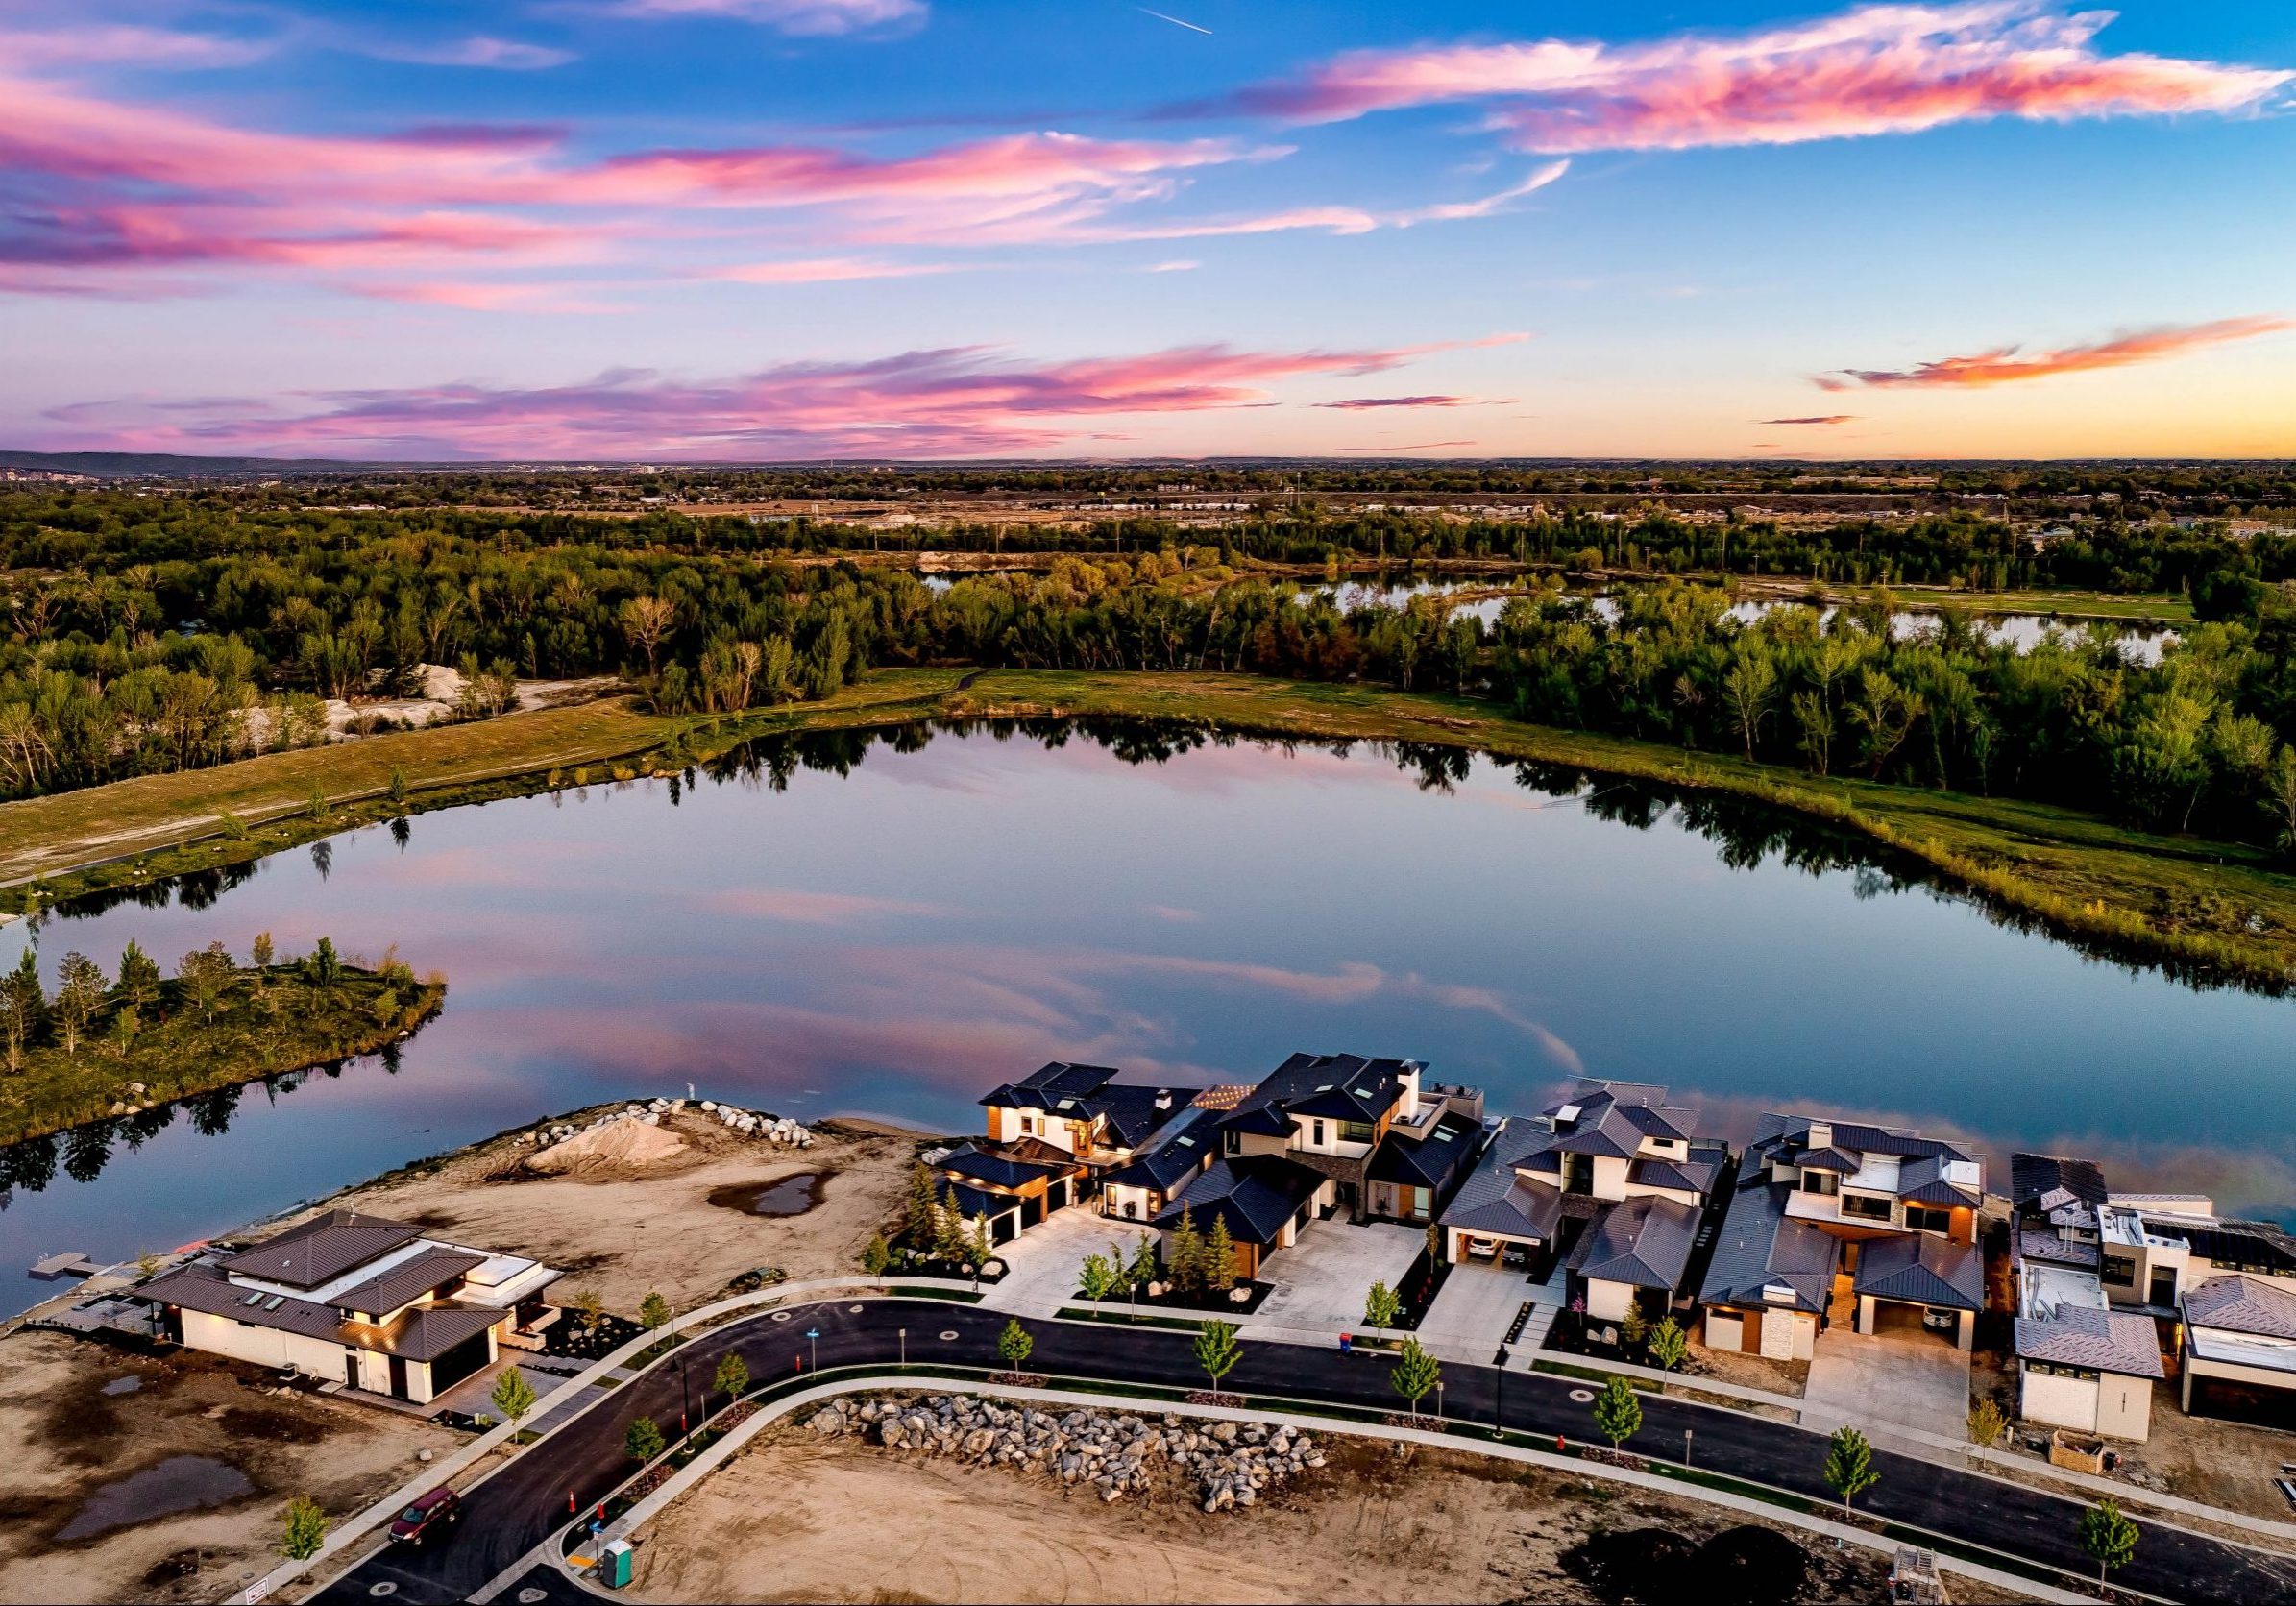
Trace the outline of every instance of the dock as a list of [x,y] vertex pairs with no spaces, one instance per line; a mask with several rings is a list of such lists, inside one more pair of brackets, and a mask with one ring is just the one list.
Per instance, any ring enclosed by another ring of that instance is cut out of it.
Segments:
[[83,1253],[67,1252],[51,1254],[34,1262],[29,1269],[29,1275],[37,1280],[56,1281],[67,1278],[91,1278],[103,1268]]

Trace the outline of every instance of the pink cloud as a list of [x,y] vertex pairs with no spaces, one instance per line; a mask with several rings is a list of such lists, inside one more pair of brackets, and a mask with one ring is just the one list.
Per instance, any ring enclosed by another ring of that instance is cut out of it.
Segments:
[[1925,361],[1906,370],[1850,370],[1816,377],[1814,382],[1822,390],[1837,392],[1856,387],[1890,388],[1980,387],[2168,359],[2223,345],[2296,328],[2296,321],[2279,317],[2252,316],[2140,331],[2094,343],[2065,347],[2026,356],[2016,356],[2017,347],[2002,347],[1972,354]]
[[905,263],[851,257],[795,259],[744,264],[710,270],[700,277],[734,282],[771,285],[797,284],[916,277],[962,271],[959,265],[947,263]]
[[1333,449],[1342,453],[1398,456],[1409,453],[1440,450],[1473,447],[1478,445],[1478,441],[1461,439],[1429,443],[1384,446],[1346,446]]
[[835,36],[921,21],[928,12],[921,0],[620,0],[609,8],[621,15],[645,18],[716,17],[757,23],[793,36]]
[[[642,371],[615,371],[580,384],[520,390],[467,382],[412,389],[340,392],[305,397],[303,411],[257,412],[235,401],[188,413],[131,402],[76,411],[74,441],[192,450],[261,444],[268,450],[322,449],[383,456],[482,457],[623,455],[678,457],[954,456],[1041,451],[1077,437],[1090,418],[1197,411],[1257,403],[1269,384],[1302,377],[1378,374],[1462,342],[1356,351],[1254,352],[1214,345],[1026,365],[973,347],[914,352],[873,361],[792,363],[711,383],[674,381]],[[1466,345],[1502,344],[1522,337],[1502,334]]]
[[1413,396],[1352,398],[1313,404],[1320,408],[1345,410],[1365,410],[1405,408],[1446,408],[1477,404],[1474,399],[1448,395],[1417,395]]
[[1856,415],[1837,414],[1768,419],[1760,422],[1767,426],[1830,426],[1855,421]]
[[1379,110],[1459,101],[1490,102],[1490,121],[1522,149],[1559,152],[1768,144],[1918,131],[1956,121],[2004,116],[2048,119],[2254,110],[2296,73],[2138,54],[2104,55],[2093,42],[2113,12],[2065,12],[2023,0],[1979,0],[1958,5],[1871,5],[1806,23],[1734,35],[1682,35],[1629,46],[1561,40],[1350,52],[1295,80],[1263,85],[1205,110],[1270,113],[1308,122],[1347,119]]

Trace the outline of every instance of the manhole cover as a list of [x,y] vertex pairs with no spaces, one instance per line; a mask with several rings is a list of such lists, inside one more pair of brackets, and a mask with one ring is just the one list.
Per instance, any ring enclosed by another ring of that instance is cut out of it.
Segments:
[[368,1594],[374,1597],[384,1597],[394,1594],[399,1587],[395,1582],[382,1581],[371,1585]]
[[778,1311],[771,1314],[771,1320],[778,1322],[789,1322],[792,1318],[792,1313],[788,1311]]
[[941,1341],[948,1342],[957,1340],[960,1335],[958,1331],[953,1329],[944,1329],[938,1335]]
[[534,1606],[548,1597],[548,1592],[540,1588],[528,1586],[518,1591],[516,1598],[523,1606]]
[[862,1314],[864,1310],[864,1305],[857,1303],[848,1306],[849,1313],[854,1314]]
[[1593,1391],[1581,1388],[1575,1388],[1570,1391],[1569,1398],[1575,1402],[1584,1403],[1593,1401],[1596,1397]]

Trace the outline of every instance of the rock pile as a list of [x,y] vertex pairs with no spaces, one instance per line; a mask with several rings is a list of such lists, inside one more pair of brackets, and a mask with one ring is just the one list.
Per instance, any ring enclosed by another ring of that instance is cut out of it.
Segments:
[[[682,1098],[658,1098],[607,1111],[583,1124],[558,1122],[536,1128],[524,1140],[541,1148],[562,1143],[580,1134],[624,1121],[635,1121],[649,1126],[658,1126],[665,1115],[687,1109],[689,1101]],[[694,1107],[729,1130],[782,1145],[810,1149],[815,1135],[796,1120],[747,1110],[713,1100],[699,1100]]]
[[827,1404],[808,1421],[819,1435],[872,1437],[885,1447],[1045,1473],[1069,1484],[1087,1484],[1107,1502],[1148,1491],[1157,1469],[1163,1468],[1191,1485],[1206,1513],[1252,1506],[1264,1495],[1308,1469],[1324,1467],[1327,1458],[1311,1438],[1287,1425],[1228,1421],[1203,1422],[1167,1413],[1158,1420],[1080,1409],[1062,1414],[963,1396],[938,1396],[916,1401],[844,1399]]

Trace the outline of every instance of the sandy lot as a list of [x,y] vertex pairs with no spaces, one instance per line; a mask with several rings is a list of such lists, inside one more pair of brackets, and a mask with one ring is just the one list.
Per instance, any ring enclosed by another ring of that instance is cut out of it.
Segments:
[[[860,1252],[873,1233],[898,1215],[920,1137],[856,1123],[824,1125],[810,1150],[798,1151],[741,1136],[699,1115],[680,1111],[664,1122],[686,1141],[684,1150],[644,1167],[596,1166],[564,1176],[538,1176],[522,1165],[533,1148],[512,1137],[494,1140],[325,1202],[403,1220],[462,1242],[539,1257],[571,1273],[554,1292],[563,1300],[578,1289],[596,1289],[609,1310],[632,1316],[647,1292],[656,1289],[680,1309],[704,1302],[745,1270],[776,1266],[794,1279],[858,1271]],[[775,1180],[810,1173],[822,1178],[818,1204],[796,1216],[768,1217],[741,1207],[740,1195]]]
[[[989,1602],[1590,1601],[1601,1599],[1564,1564],[1563,1556],[1591,1535],[1661,1526],[1695,1540],[1736,1525],[1736,1515],[1453,1451],[1411,1450],[1362,1440],[1330,1440],[1331,1467],[1246,1514],[1206,1515],[1176,1492],[1109,1505],[1037,1474],[909,1459],[851,1440],[822,1441],[786,1424],[768,1433],[652,1525],[639,1550],[635,1586],[648,1599]],[[1886,1596],[1886,1564],[1869,1552],[1815,1555],[1809,1599],[1879,1601]],[[899,1511],[897,1524],[878,1525],[866,1513]]]
[[[59,1334],[19,1331],[0,1341],[0,1601],[217,1600],[243,1577],[269,1570],[285,1502],[306,1493],[336,1518],[367,1504],[416,1473],[418,1449],[450,1452],[457,1436],[417,1418],[303,1395],[274,1395],[241,1381],[262,1375],[190,1353],[153,1361]],[[163,1516],[156,1508],[187,1502],[196,1496],[223,1502]],[[182,1564],[197,1556],[202,1573],[186,1576]]]

